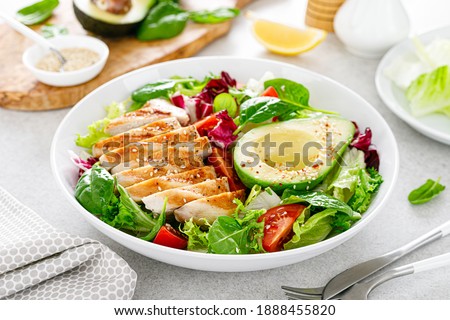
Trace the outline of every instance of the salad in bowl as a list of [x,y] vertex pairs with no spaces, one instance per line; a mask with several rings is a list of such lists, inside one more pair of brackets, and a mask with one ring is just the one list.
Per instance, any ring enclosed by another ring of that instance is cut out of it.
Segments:
[[104,223],[142,241],[178,249],[213,254],[253,254],[286,251],[312,245],[346,232],[359,220],[369,208],[383,182],[379,169],[381,159],[372,141],[372,130],[334,111],[316,108],[310,101],[310,92],[305,84],[267,72],[261,79],[251,79],[243,83],[226,70],[219,73],[209,73],[200,79],[176,74],[132,88],[128,98],[122,101],[112,101],[106,108],[103,118],[98,119],[77,135],[74,143],[84,152],[70,152],[73,163],[79,168],[73,195],[80,205]]

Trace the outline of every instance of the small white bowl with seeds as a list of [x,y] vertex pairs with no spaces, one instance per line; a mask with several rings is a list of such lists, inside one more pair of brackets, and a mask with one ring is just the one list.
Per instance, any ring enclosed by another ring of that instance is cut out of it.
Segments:
[[63,56],[67,61],[61,69],[61,62],[53,52],[46,48],[36,45],[29,48],[24,52],[22,59],[24,64],[33,74],[39,81],[48,85],[60,87],[75,86],[86,82],[97,76],[102,70],[109,56],[109,50],[107,45],[102,41],[94,37],[77,35],[64,35],[49,39],[49,41]]

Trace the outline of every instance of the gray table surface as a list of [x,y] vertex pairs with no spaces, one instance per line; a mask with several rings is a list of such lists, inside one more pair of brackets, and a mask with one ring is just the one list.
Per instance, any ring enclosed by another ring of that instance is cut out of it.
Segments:
[[[139,278],[134,299],[284,299],[280,284],[305,287],[322,285],[335,274],[353,265],[388,251],[422,234],[450,218],[450,190],[445,190],[439,197],[428,203],[420,206],[411,206],[407,200],[408,193],[429,178],[442,177],[442,183],[450,188],[450,167],[449,163],[450,147],[429,139],[414,130],[388,110],[377,95],[374,83],[374,74],[379,61],[357,58],[347,53],[334,35],[329,35],[326,41],[314,50],[298,57],[281,57],[265,52],[250,35],[244,20],[239,18],[230,34],[202,51],[199,55],[242,55],[274,59],[294,64],[320,73],[338,81],[360,94],[378,110],[390,125],[398,141],[401,159],[399,179],[391,197],[384,209],[369,225],[356,236],[337,248],[312,259],[292,265],[270,270],[244,273],[218,273],[190,270],[169,265],[144,257],[114,242],[89,225],[65,199],[52,176],[49,158],[50,146],[54,132],[68,110],[29,113],[0,109],[0,185],[54,226],[70,233],[99,240],[121,255],[137,273]],[[400,278],[389,282],[377,288],[370,297],[374,299],[450,299],[450,268],[446,267],[427,273]],[[450,247],[450,236],[416,251],[395,264],[400,265],[447,252]],[[269,1],[258,1],[250,9],[268,12],[272,10]],[[280,5],[272,4],[276,10]]]

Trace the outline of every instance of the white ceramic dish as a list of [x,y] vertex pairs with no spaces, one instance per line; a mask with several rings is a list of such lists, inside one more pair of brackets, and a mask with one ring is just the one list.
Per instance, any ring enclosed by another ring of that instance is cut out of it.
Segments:
[[[438,114],[433,114],[418,118],[412,116],[409,110],[409,104],[402,89],[398,88],[393,82],[384,75],[384,70],[398,57],[409,52],[414,52],[414,48],[411,40],[406,39],[388,51],[379,64],[376,72],[375,81],[377,90],[379,95],[385,104],[400,118],[416,130],[434,140],[450,145],[450,118],[444,115]],[[450,27],[445,27],[418,36],[425,45],[437,38],[450,38]]]
[[109,55],[109,48],[104,42],[94,37],[77,35],[65,35],[63,36],[59,36],[49,39],[49,42],[53,44],[57,49],[80,47],[89,49],[98,53],[100,58],[96,63],[86,68],[74,71],[64,72],[54,72],[46,71],[36,68],[35,65],[46,55],[50,53],[50,50],[37,45],[32,46],[25,51],[22,58],[24,64],[40,82],[53,86],[61,87],[72,86],[84,83],[92,79],[100,73],[104,66]]
[[[249,271],[267,269],[295,263],[316,256],[341,244],[363,229],[380,211],[391,193],[397,178],[399,159],[397,144],[390,128],[381,116],[371,105],[358,95],[340,84],[316,73],[287,64],[267,60],[232,57],[206,57],[179,60],[163,63],[138,70],[119,77],[103,85],[92,92],[75,105],[61,123],[55,134],[51,150],[51,162],[53,172],[58,183],[68,200],[86,220],[101,232],[123,245],[145,256],[171,264],[188,268],[211,271]],[[71,163],[67,150],[78,150],[73,141],[76,133],[84,133],[89,123],[104,117],[104,107],[114,101],[120,101],[128,97],[133,90],[147,83],[175,75],[190,76],[202,78],[210,72],[218,73],[223,70],[227,71],[239,81],[244,82],[251,78],[259,78],[267,71],[273,72],[276,76],[286,78],[303,83],[311,91],[311,104],[318,108],[328,108],[342,113],[342,115],[357,122],[362,128],[369,127],[373,130],[375,143],[379,150],[381,161],[380,171],[385,179],[369,210],[364,214],[362,219],[349,230],[335,237],[313,245],[297,249],[274,253],[251,255],[218,255],[184,251],[161,246],[138,239],[111,227],[98,219],[82,207],[73,196],[78,169]]]

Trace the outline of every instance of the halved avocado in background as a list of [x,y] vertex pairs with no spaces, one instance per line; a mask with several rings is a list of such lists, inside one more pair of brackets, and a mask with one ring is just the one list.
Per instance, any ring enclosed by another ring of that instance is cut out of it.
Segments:
[[[131,0],[127,1],[121,0],[74,0],[73,4],[75,15],[82,26],[86,30],[102,36],[111,37],[119,37],[128,35],[134,33],[139,24],[146,16],[149,10],[156,2],[156,0]],[[114,12],[121,12],[119,13],[112,13]]]

